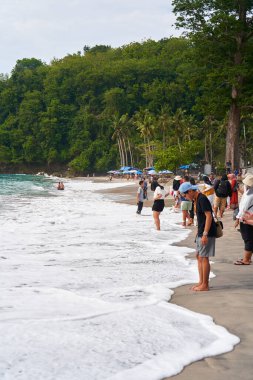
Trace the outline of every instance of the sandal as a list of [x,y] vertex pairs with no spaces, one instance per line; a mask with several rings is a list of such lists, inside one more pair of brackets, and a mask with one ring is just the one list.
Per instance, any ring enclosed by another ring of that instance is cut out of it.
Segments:
[[234,262],[234,265],[249,265],[252,263],[246,263],[241,260],[238,260]]

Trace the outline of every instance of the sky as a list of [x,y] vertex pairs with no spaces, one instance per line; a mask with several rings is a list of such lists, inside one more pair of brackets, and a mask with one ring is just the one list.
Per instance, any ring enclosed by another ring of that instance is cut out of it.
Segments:
[[93,46],[101,44],[117,47],[136,41],[140,42],[150,38],[156,40],[166,37],[177,36],[181,33],[173,27],[175,19],[172,9],[171,0],[1,0],[0,27],[0,49],[1,53],[0,68],[0,73],[10,73],[18,59],[34,57],[48,63],[54,58],[61,58],[68,54],[72,54],[83,50],[84,45]]

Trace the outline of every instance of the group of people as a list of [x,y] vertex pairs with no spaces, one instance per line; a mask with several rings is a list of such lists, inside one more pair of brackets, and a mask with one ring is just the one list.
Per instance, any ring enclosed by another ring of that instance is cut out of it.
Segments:
[[[197,221],[196,250],[196,254],[198,265],[199,279],[199,283],[191,288],[195,291],[205,291],[209,290],[209,282],[210,266],[209,257],[215,256],[215,244],[217,235],[215,218],[218,216],[222,218],[225,208],[228,207],[236,211],[236,218],[235,227],[240,226],[239,230],[244,243],[244,256],[233,263],[236,265],[250,265],[253,252],[253,174],[247,174],[242,182],[243,186],[240,187],[234,174],[225,174],[219,179],[214,177],[214,175],[203,177],[203,185],[196,185],[193,178],[176,176],[173,182],[173,194],[175,202],[174,210],[181,208],[184,228],[188,219],[188,225],[192,225],[195,213]],[[157,230],[160,230],[160,214],[164,208],[164,199],[171,193],[165,191],[164,187],[155,180],[153,180],[151,188],[154,192],[154,202],[152,208],[155,225]],[[139,205],[136,213],[141,213],[143,202],[140,210]],[[238,193],[243,194],[239,204]],[[140,189],[144,188],[143,181],[140,181]],[[141,190],[138,190],[137,197],[138,202]]]
[[57,186],[57,190],[64,190],[64,183],[62,182],[58,182]]

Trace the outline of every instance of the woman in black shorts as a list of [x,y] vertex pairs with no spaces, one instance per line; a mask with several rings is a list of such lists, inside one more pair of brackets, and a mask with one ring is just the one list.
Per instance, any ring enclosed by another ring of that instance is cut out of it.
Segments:
[[154,221],[156,226],[157,231],[158,230],[160,230],[160,217],[159,219],[160,214],[163,210],[165,205],[164,200],[164,198],[170,193],[166,194],[166,193],[163,186],[162,186],[157,182],[153,185],[154,187],[154,202],[152,208]]

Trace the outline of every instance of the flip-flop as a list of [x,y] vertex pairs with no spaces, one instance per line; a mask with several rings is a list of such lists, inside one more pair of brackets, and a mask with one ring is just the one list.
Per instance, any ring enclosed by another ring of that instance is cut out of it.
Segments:
[[234,265],[250,265],[250,263],[246,263],[240,260],[238,260],[234,262]]

